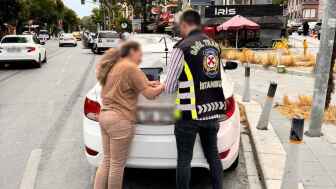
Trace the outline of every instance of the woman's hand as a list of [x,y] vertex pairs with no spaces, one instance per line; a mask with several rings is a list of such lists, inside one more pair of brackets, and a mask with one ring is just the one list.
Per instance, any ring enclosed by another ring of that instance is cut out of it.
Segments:
[[165,87],[164,84],[159,83],[161,82],[155,81],[151,81],[148,86],[144,89],[142,93],[146,98],[151,100],[156,99],[154,98],[158,96],[164,91]]
[[160,81],[156,80],[158,81],[149,81],[149,85],[152,87],[156,87],[156,86],[160,85]]

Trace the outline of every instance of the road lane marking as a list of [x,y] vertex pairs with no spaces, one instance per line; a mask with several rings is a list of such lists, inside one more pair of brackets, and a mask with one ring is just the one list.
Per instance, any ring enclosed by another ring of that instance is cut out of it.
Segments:
[[63,79],[62,76],[65,72],[68,64],[69,64],[71,57],[72,59],[72,54],[69,54],[66,59],[64,65],[63,64],[60,76],[56,82],[56,86],[59,86],[61,83]]
[[34,149],[31,153],[26,166],[25,171],[22,178],[21,182],[20,189],[34,189],[35,185],[36,178],[38,171],[39,163],[41,159],[42,151],[42,149],[38,148],[40,149]]

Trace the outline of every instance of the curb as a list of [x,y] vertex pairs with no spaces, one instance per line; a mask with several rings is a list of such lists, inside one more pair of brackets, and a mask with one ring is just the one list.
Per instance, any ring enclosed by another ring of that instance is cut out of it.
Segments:
[[[286,72],[281,74],[288,74],[292,75],[301,76],[314,77],[314,76],[313,72],[309,71],[310,72],[306,71],[300,71],[286,68]],[[254,64],[249,64],[250,67],[254,69],[260,70],[269,71],[277,72],[277,68],[275,67],[270,66],[268,67],[263,67],[262,65]],[[246,64],[243,64],[239,62],[239,66],[243,66]]]
[[286,153],[280,141],[271,124],[268,125],[268,130],[259,130],[256,128],[262,109],[260,104],[254,101],[248,102],[250,103],[242,102],[241,96],[236,95],[237,101],[243,105],[245,109],[251,137],[251,144],[253,149],[253,153],[255,157],[257,166],[260,172],[261,180],[265,188],[270,189],[280,189],[281,187],[283,176],[285,171]]

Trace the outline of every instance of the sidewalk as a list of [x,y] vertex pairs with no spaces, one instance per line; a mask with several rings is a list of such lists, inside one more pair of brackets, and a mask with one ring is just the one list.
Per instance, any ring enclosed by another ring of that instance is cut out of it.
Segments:
[[[250,124],[252,137],[254,141],[263,175],[267,188],[280,188],[283,182],[288,182],[288,180],[284,178],[285,173],[298,171],[301,188],[308,189],[332,189],[336,188],[336,126],[330,125],[324,125],[323,130],[324,136],[320,138],[310,138],[304,135],[304,143],[293,146],[289,145],[289,137],[291,121],[279,113],[277,110],[273,109],[271,115],[269,127],[269,131],[261,131],[254,128],[259,118],[261,108],[260,103],[254,102],[249,103],[243,103],[248,111],[247,114]],[[292,166],[296,156],[298,159],[298,169]],[[307,129],[309,125],[307,122],[305,128]],[[257,103],[259,107],[255,107]]]

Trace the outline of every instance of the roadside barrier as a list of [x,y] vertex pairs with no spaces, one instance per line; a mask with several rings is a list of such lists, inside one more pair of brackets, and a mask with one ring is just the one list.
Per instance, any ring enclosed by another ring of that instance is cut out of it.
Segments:
[[297,116],[292,119],[292,123],[290,132],[289,141],[289,147],[286,160],[285,170],[281,187],[281,189],[299,189],[302,187],[302,183],[300,179],[300,174],[301,176],[300,169],[301,165],[300,156],[300,144],[301,144],[303,140],[304,120],[301,116]]
[[242,101],[245,102],[250,102],[250,66],[248,65],[246,66],[245,67],[245,78],[244,91]]
[[268,128],[268,126],[270,115],[272,108],[273,102],[277,87],[277,83],[273,81],[271,81],[270,84],[265,102],[263,106],[262,112],[261,114],[257,125],[257,129],[262,130],[267,130]]

